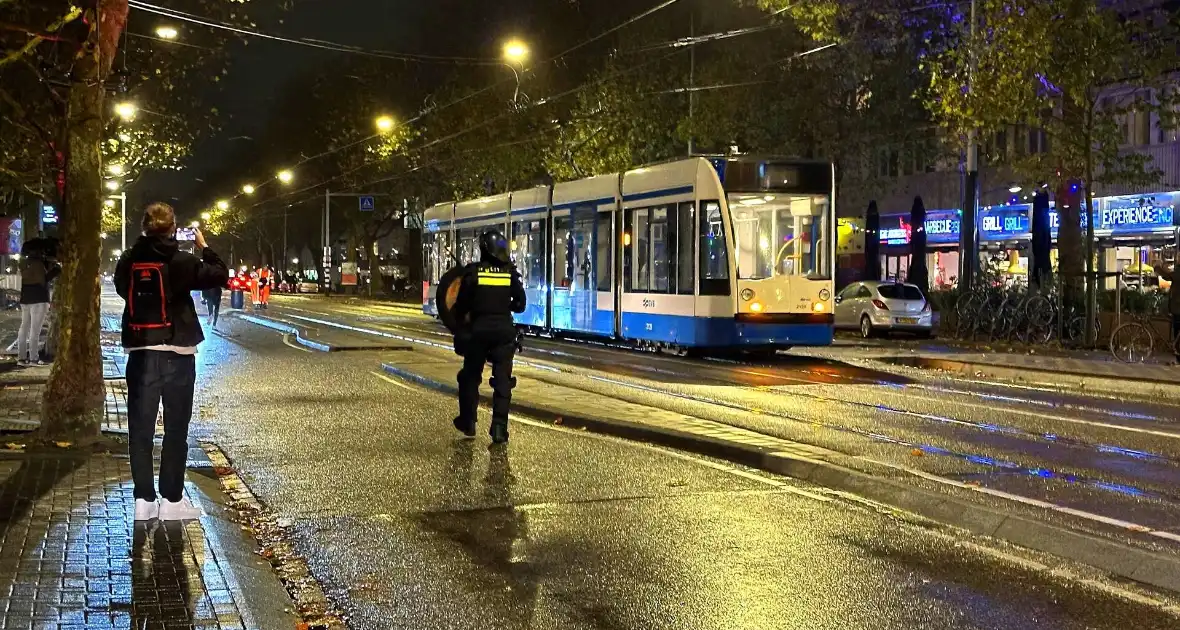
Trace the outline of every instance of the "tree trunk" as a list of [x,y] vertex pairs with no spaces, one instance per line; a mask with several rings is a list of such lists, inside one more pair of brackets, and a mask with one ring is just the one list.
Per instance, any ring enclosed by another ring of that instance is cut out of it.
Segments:
[[102,205],[102,170],[100,146],[104,124],[104,86],[128,12],[128,0],[98,0],[97,9],[88,9],[86,16],[90,29],[83,50],[74,67],[74,77],[68,98],[65,206],[61,215],[59,256],[63,267],[54,296],[54,309],[60,336],[58,351],[44,395],[41,434],[45,439],[80,441],[98,436],[103,418],[104,392],[100,343],[99,287]]

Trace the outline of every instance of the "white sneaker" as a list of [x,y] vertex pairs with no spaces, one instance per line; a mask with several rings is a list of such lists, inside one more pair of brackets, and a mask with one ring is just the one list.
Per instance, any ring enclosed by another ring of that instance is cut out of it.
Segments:
[[160,520],[167,521],[193,520],[201,517],[203,513],[200,509],[195,506],[186,498],[178,502],[172,502],[162,498],[160,502],[159,515]]
[[158,517],[160,509],[159,503],[152,501],[151,502],[141,499],[136,499],[135,504],[135,512],[134,521],[146,521],[154,519]]

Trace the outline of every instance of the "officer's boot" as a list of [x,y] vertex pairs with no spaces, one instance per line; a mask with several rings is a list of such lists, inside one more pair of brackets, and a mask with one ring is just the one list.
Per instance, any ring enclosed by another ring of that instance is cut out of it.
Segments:
[[508,442],[508,419],[512,389],[515,385],[517,379],[510,377],[506,379],[493,377],[491,383],[493,390],[493,417],[489,433],[494,444],[502,444]]
[[500,421],[494,420],[491,425],[489,433],[493,444],[504,444],[508,442],[509,438],[507,420]]

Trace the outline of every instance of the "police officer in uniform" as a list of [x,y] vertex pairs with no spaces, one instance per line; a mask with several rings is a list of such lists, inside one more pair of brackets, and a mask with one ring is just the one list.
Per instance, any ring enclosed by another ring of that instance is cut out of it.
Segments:
[[493,416],[490,432],[493,443],[500,444],[508,442],[508,415],[512,390],[515,384],[512,372],[517,336],[512,314],[524,312],[526,305],[526,297],[520,274],[511,262],[507,240],[498,230],[487,230],[480,237],[481,260],[466,267],[453,311],[461,327],[455,338],[456,351],[464,357],[463,367],[458,374],[459,402],[460,412],[453,422],[456,428],[469,437],[474,437],[479,396],[478,391],[485,363],[492,365]]

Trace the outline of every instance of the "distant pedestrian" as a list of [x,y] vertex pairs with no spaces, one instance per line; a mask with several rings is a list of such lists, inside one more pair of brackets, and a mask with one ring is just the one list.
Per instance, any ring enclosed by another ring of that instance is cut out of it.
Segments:
[[[128,355],[127,370],[130,466],[134,483],[135,520],[181,520],[198,518],[201,512],[182,496],[188,446],[187,441],[195,388],[197,348],[204,338],[191,293],[224,286],[229,278],[225,263],[207,246],[202,232],[196,230],[195,245],[200,258],[181,250],[176,237],[176,222],[173,208],[161,202],[148,205],[143,221],[143,234],[118,262],[115,277],[116,292],[126,301],[122,322],[122,343]],[[157,414],[163,401],[164,434],[159,474],[159,504],[153,481],[153,446]]]
[[218,321],[220,308],[222,300],[222,292],[223,290],[221,286],[213,288],[207,289],[202,293],[203,300],[207,307],[210,320],[210,326],[215,327]]
[[475,436],[479,389],[484,367],[489,362],[492,368],[491,385],[493,390],[492,421],[489,432],[493,443],[502,444],[508,442],[508,420],[512,391],[515,385],[512,370],[517,344],[517,333],[512,314],[524,312],[526,305],[526,295],[520,275],[511,261],[507,239],[497,230],[487,230],[480,238],[481,261],[466,266],[457,299],[453,309],[460,328],[455,337],[456,351],[464,357],[463,366],[458,375],[459,403],[459,416],[454,419],[454,426],[467,436]]
[[21,263],[21,288],[20,297],[21,319],[17,342],[18,364],[24,366],[45,364],[41,359],[40,337],[50,306],[50,284],[61,272],[61,266],[40,251],[29,251]]

